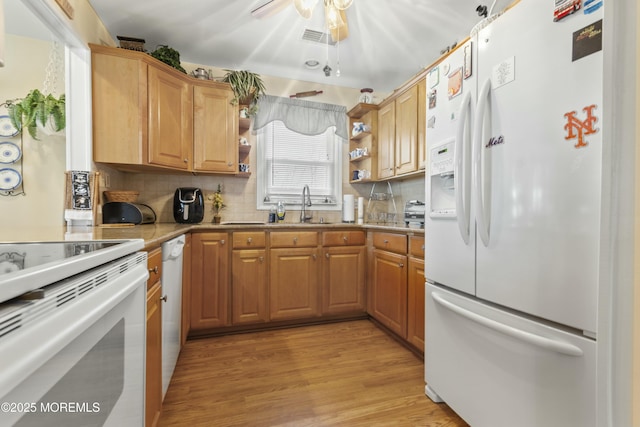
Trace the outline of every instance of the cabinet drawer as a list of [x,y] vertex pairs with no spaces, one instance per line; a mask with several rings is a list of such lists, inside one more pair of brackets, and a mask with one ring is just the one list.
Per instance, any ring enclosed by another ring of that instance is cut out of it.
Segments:
[[312,232],[306,231],[302,232],[296,231],[291,231],[289,232],[275,232],[271,233],[270,238],[271,247],[277,248],[280,247],[304,247],[317,246],[318,242],[318,232]]
[[381,232],[375,232],[373,238],[373,243],[374,247],[385,250],[402,254],[407,254],[407,236],[402,234],[387,233]]
[[260,248],[264,248],[266,243],[266,237],[264,232],[251,231],[249,232],[233,232],[233,249]]
[[353,230],[349,231],[329,231],[323,232],[323,246],[344,246],[365,245],[365,235],[363,231],[356,231]]
[[162,253],[161,248],[157,248],[153,250],[148,252],[148,268],[150,276],[147,282],[147,289],[149,290],[156,283],[161,280],[162,272]]
[[409,254],[414,257],[420,258],[424,258],[424,237],[418,236],[411,236],[409,239]]

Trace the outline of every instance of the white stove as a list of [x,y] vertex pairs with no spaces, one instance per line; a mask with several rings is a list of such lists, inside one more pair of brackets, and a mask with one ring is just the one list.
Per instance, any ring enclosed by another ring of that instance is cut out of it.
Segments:
[[145,246],[142,240],[115,240],[111,241],[79,241],[24,243],[0,243],[0,359],[4,363],[0,375],[0,401],[5,405],[0,413],[0,426],[28,426],[144,425],[144,402],[145,342],[147,253],[138,251]]
[[48,285],[58,281],[89,270],[137,251],[143,249],[144,241],[140,239],[133,240],[74,241],[37,242],[33,243],[0,243],[0,303],[28,292]]

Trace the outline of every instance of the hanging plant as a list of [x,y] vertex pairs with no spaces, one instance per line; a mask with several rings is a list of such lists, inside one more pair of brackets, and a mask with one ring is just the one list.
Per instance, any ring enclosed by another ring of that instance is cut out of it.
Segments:
[[37,133],[38,124],[45,128],[48,123],[53,123],[53,128],[56,133],[66,128],[65,96],[63,93],[58,99],[51,94],[45,95],[41,93],[38,89],[33,89],[24,99],[10,100],[6,102],[9,116],[13,125],[20,131],[26,128],[31,137],[38,140]]
[[250,106],[249,116],[256,112],[255,103],[261,96],[265,94],[265,85],[261,78],[258,74],[243,70],[239,71],[225,70],[227,72],[223,78],[223,82],[229,83],[236,97],[231,101],[233,105],[241,104]]
[[178,51],[166,45],[160,45],[157,49],[150,53],[151,56],[186,74],[186,70],[181,66],[180,59],[180,55]]

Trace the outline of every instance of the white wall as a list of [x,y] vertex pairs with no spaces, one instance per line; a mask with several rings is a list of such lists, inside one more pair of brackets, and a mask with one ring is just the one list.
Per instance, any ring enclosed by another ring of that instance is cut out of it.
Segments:
[[[40,141],[33,140],[26,131],[23,135],[23,152],[22,167],[24,188],[26,195],[10,197],[0,196],[0,222],[6,226],[55,225],[63,225],[64,184],[66,155],[65,138],[58,136],[50,137],[42,136]],[[0,102],[10,99],[21,98],[27,95],[29,91],[35,88],[42,90],[48,61],[52,43],[8,34],[5,41],[5,67],[0,68]],[[64,91],[64,69],[58,77],[60,92]],[[20,135],[4,139],[20,145]],[[6,108],[2,107],[0,114],[6,114]],[[12,165],[2,165],[8,168]]]

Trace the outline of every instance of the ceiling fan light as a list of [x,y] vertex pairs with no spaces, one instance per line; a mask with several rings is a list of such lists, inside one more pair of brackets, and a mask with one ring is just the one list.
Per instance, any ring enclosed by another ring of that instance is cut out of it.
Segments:
[[340,10],[344,10],[348,8],[352,5],[353,1],[354,0],[333,0],[333,3],[336,8]]
[[326,16],[326,21],[328,29],[335,29],[344,25],[344,23],[340,15],[339,10],[335,8],[331,3],[325,8]]
[[318,0],[294,0],[294,6],[296,10],[299,14],[301,16],[305,19],[310,19],[312,15],[313,10],[316,5]]

